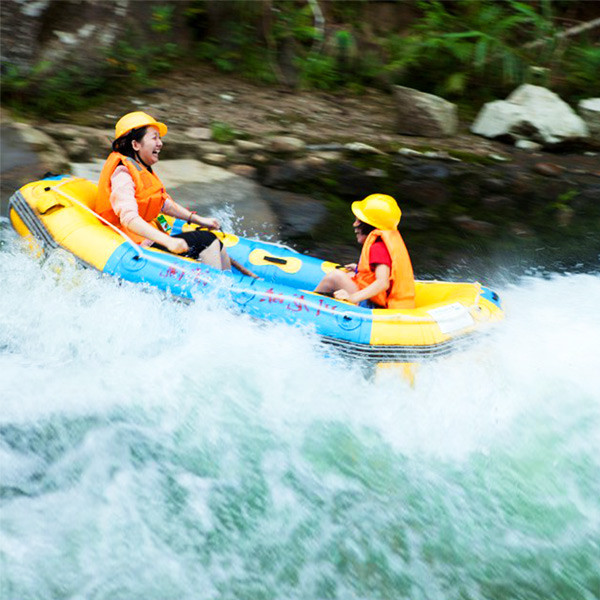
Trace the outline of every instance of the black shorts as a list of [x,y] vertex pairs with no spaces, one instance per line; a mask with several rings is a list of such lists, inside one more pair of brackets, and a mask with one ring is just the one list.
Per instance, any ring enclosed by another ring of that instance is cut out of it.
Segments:
[[[215,239],[218,239],[214,233],[206,230],[194,230],[173,235],[172,237],[184,239],[189,247],[188,252],[179,255],[192,258],[198,258],[199,254],[214,242]],[[168,251],[168,249],[160,244],[154,243],[151,248],[156,248],[161,250]],[[222,242],[219,240],[220,247],[222,248]]]

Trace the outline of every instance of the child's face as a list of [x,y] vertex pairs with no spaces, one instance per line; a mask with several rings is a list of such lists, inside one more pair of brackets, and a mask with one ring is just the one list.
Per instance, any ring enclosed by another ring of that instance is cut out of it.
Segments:
[[367,236],[362,233],[361,228],[361,221],[357,219],[354,220],[353,226],[354,230],[357,240],[360,245],[364,244],[365,240],[366,240]]

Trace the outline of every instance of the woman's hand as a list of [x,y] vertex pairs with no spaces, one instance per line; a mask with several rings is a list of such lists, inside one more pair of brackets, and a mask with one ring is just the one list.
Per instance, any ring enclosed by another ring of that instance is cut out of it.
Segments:
[[202,217],[198,219],[200,221],[200,225],[201,225],[209,229],[212,229],[217,230],[221,229],[220,222],[215,218],[208,218]]
[[348,263],[343,266],[343,269],[347,272],[356,272],[357,267],[357,263]]
[[170,237],[168,242],[165,242],[163,245],[171,252],[175,254],[181,254],[189,251],[189,247],[187,243],[184,239],[175,237]]

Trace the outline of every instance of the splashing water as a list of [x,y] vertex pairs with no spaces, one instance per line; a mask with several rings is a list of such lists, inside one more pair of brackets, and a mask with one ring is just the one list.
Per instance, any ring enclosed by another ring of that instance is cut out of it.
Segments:
[[261,324],[225,311],[208,299],[188,306],[73,266],[59,251],[43,261],[26,255],[16,237],[4,230],[0,256],[0,597],[10,599],[337,599],[596,599],[600,597],[600,361],[596,343],[600,336],[600,275],[588,274],[529,277],[500,289],[508,319],[476,345],[446,358],[421,365],[414,388],[391,374],[372,379],[355,365],[327,356],[311,334],[288,326]]

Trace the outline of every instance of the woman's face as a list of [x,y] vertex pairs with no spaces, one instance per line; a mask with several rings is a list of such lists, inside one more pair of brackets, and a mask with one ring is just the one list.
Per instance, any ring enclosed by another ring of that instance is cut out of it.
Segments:
[[138,142],[134,140],[131,145],[140,158],[146,165],[151,166],[159,161],[159,154],[163,144],[157,128],[152,126],[149,126],[143,138]]

